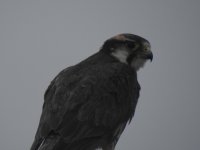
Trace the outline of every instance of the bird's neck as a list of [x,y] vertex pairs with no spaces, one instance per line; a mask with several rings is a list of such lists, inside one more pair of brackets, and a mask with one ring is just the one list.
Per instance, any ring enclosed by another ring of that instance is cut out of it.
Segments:
[[118,62],[118,60],[109,54],[108,54],[104,52],[100,51],[96,53],[89,57],[85,60],[79,63],[84,64],[97,64],[102,63],[100,64],[107,63],[111,63]]

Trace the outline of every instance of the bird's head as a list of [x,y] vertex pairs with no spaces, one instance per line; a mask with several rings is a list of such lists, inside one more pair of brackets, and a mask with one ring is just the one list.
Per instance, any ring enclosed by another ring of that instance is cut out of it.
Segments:
[[149,42],[145,39],[139,36],[131,34],[119,34],[107,40],[106,40],[101,49],[101,51],[103,51],[116,58],[121,62],[131,66],[133,68],[137,71],[138,70],[142,67],[143,67],[145,63],[148,59],[152,61],[153,57],[153,55],[151,51],[151,46]]

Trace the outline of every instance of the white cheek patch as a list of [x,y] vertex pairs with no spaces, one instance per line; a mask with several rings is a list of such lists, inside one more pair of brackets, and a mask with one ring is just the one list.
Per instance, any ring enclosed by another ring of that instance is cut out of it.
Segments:
[[123,50],[116,50],[115,52],[111,53],[111,55],[118,59],[120,62],[128,64],[127,63],[127,58],[129,54],[127,51]]
[[139,58],[135,60],[134,59],[131,63],[131,66],[137,70],[138,70],[143,67],[144,67],[144,66],[146,62],[146,60],[144,59]]

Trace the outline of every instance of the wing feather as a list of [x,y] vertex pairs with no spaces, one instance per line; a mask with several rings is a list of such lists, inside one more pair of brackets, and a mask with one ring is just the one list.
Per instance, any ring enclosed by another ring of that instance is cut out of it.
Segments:
[[71,143],[79,140],[83,140],[88,138],[105,137],[115,133],[114,129],[123,123],[126,124],[129,119],[133,116],[139,95],[140,88],[137,80],[136,73],[125,65],[120,63],[112,63],[114,64],[97,65],[93,65],[93,67],[86,67],[82,68],[78,66],[71,67],[61,72],[51,83],[44,96],[45,101],[44,102],[43,109],[38,130],[36,134],[36,138],[39,141],[53,131],[60,135],[66,143]]

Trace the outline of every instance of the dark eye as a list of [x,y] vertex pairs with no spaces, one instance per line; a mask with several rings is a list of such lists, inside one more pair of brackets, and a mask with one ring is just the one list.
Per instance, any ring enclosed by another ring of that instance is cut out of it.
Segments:
[[130,41],[126,41],[125,43],[126,47],[128,47],[130,49],[134,49],[136,46],[135,42]]

